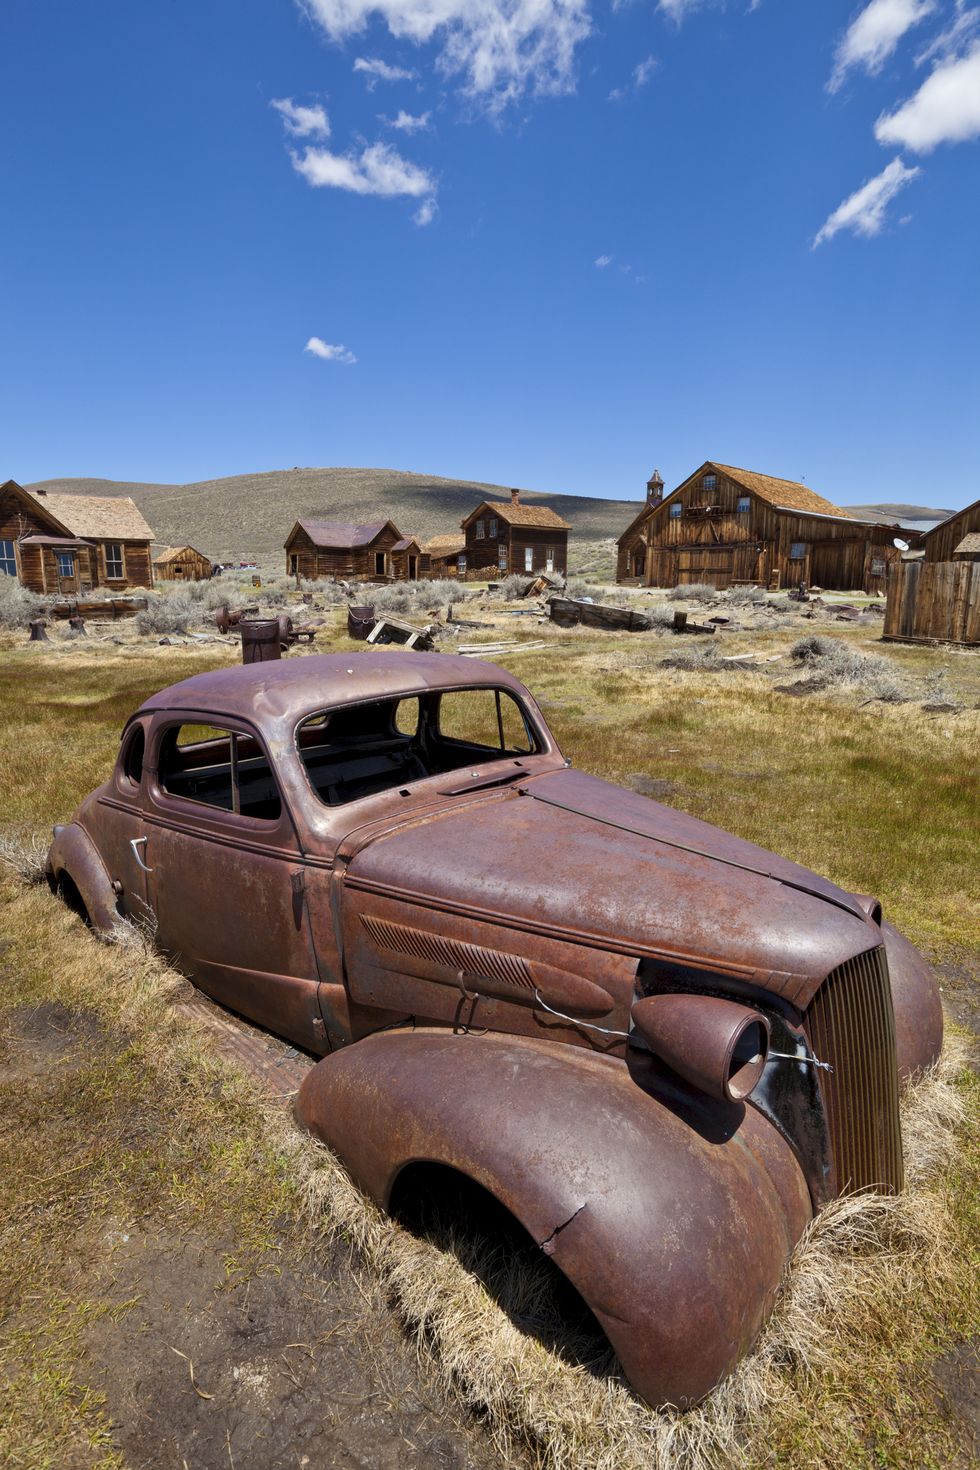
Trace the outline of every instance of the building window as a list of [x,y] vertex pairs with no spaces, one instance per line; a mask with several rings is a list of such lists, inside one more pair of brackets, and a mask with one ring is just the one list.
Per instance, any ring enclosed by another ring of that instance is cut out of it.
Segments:
[[14,543],[12,539],[0,539],[0,572],[16,577],[17,573]]
[[121,543],[105,543],[105,562],[107,579],[122,579],[124,575],[123,550]]
[[529,546],[524,548],[524,558],[525,572],[531,572],[533,569],[533,548]]
[[498,522],[496,518],[490,518],[489,523],[488,535],[490,539],[496,539],[498,532]]
[[74,577],[75,568],[74,553],[69,551],[61,551],[56,554],[58,575],[63,578],[70,578]]
[[804,559],[807,553],[807,543],[797,542],[791,544],[789,555],[789,560],[800,560]]
[[506,544],[500,543],[498,550],[498,567],[502,570],[506,570],[508,563],[508,556]]
[[670,519],[676,519],[681,518],[683,511],[683,506],[679,501],[671,504],[669,512]]
[[702,489],[707,492],[712,493],[716,490],[717,478],[715,474],[706,474],[702,480]]
[[751,508],[751,496],[739,496],[737,500],[736,509],[738,514],[746,514],[750,512]]
[[375,552],[375,574],[382,577],[386,576],[387,570],[387,557],[385,552]]
[[485,522],[482,518],[476,521],[475,533],[477,539],[485,539]]
[[886,563],[885,558],[872,558],[871,565],[871,575],[876,576],[883,576],[886,571]]
[[546,559],[545,568],[549,573],[554,571],[554,548],[546,548]]
[[298,574],[299,570],[299,558],[298,554],[290,554],[289,561],[289,573],[294,576]]
[[457,558],[457,572],[459,576],[465,576],[467,565],[465,554],[459,554]]

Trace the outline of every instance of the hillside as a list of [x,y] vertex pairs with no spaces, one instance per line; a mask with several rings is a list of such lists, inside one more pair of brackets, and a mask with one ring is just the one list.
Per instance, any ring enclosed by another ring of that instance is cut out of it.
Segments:
[[[132,497],[161,542],[174,545],[191,544],[216,560],[237,560],[249,555],[261,560],[279,556],[293,522],[303,516],[364,521],[391,518],[403,532],[425,538],[457,529],[462,518],[484,498],[509,500],[510,488],[383,469],[297,468],[180,485],[134,483],[94,479],[57,479],[38,482],[28,487],[53,492]],[[572,539],[592,541],[619,536],[640,509],[640,502],[522,491],[522,502],[549,505],[570,523]]]
[[843,507],[853,517],[889,524],[898,523],[911,529],[926,531],[954,513],[950,510],[915,505],[894,503],[883,503],[870,505],[851,505]]

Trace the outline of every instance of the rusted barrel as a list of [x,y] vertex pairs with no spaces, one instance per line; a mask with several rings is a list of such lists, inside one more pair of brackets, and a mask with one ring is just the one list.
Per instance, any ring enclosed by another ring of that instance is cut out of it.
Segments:
[[349,638],[360,640],[366,640],[375,623],[375,605],[364,605],[360,606],[348,605],[348,613],[347,617]]
[[282,652],[279,619],[240,621],[239,628],[242,639],[242,662],[246,664],[280,659]]
[[29,621],[29,641],[49,641],[45,629],[46,625],[43,617]]

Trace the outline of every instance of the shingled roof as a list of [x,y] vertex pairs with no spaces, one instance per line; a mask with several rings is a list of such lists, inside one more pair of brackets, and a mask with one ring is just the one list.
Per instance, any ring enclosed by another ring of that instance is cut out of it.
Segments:
[[569,530],[571,525],[564,520],[550,507],[509,502],[501,502],[486,500],[474,509],[461,523],[464,528],[482,512],[514,525]]
[[851,520],[846,511],[816,493],[803,484],[715,462],[709,462],[710,467],[718,470],[753,492],[776,508],[808,513],[837,516]]
[[41,512],[47,513],[68,529],[72,535],[91,540],[116,539],[120,540],[149,541],[153,539],[153,533],[132,499],[128,497],[102,497],[82,495],[39,493],[26,491]]
[[457,555],[465,549],[465,537],[458,533],[442,534],[431,538],[423,544],[422,551],[431,556],[439,558]]
[[326,549],[331,548],[352,549],[370,545],[390,524],[397,531],[392,522],[385,520],[368,523],[337,522],[302,518],[296,524],[287,540],[291,538],[297,526],[302,528],[315,546]]

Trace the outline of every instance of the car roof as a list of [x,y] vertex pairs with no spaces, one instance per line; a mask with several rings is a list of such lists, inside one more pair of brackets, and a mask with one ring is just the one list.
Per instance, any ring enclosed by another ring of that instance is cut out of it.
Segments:
[[375,699],[408,697],[443,688],[495,685],[522,695],[524,688],[516,678],[497,665],[457,655],[380,650],[360,653],[320,654],[229,667],[189,677],[148,697],[138,713],[165,710],[209,710],[258,721],[294,721],[321,709]]

